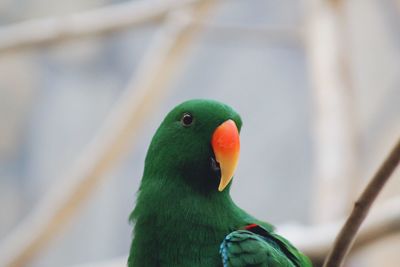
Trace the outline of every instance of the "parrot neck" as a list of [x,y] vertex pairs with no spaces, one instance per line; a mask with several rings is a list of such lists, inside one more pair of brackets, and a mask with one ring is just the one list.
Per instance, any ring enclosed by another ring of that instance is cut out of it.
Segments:
[[176,219],[182,222],[189,223],[203,224],[222,225],[229,219],[238,215],[240,209],[234,204],[229,194],[228,187],[226,191],[220,192],[216,189],[212,192],[203,193],[205,191],[193,189],[190,185],[182,182],[185,179],[171,179],[167,178],[158,180],[153,178],[148,180],[144,178],[140,188],[136,206],[132,215],[134,221],[148,216],[162,218],[164,222]]
[[[183,182],[173,182],[183,180],[174,178],[156,179],[142,179],[136,206],[129,219],[135,223],[129,266],[158,266],[158,262],[170,262],[169,266],[218,266],[220,259],[218,252],[219,246],[226,235],[251,221],[250,217],[234,204],[228,192],[217,192],[204,194],[200,191],[194,190],[187,184]],[[208,256],[204,257],[204,250],[210,250]],[[185,264],[177,264],[185,258]],[[193,250],[194,242],[199,249]],[[150,263],[149,259],[154,260]]]

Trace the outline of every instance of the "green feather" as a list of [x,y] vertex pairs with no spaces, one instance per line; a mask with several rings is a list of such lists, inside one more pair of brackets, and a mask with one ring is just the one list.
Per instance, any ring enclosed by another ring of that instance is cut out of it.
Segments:
[[[278,235],[272,232],[265,231],[265,235],[262,236],[246,230],[238,230],[231,233],[226,237],[221,246],[221,254],[224,259],[224,266],[230,267],[235,266],[255,266],[259,267],[263,266],[276,267],[280,267],[284,266],[289,267],[294,267],[311,266],[311,264],[305,256],[299,252],[287,241]],[[241,265],[237,265],[242,261]]]
[[[230,107],[219,102],[208,100],[190,100],[175,107],[166,117],[157,130],[152,140],[146,156],[144,172],[137,197],[136,205],[130,217],[130,221],[135,224],[133,232],[133,238],[128,261],[128,267],[222,267],[222,262],[219,252],[220,245],[228,234],[246,225],[254,223],[262,225],[269,231],[273,231],[272,226],[257,220],[235,205],[229,194],[230,184],[223,192],[218,191],[219,178],[210,167],[210,158],[214,156],[210,142],[213,132],[219,125],[227,120],[232,119],[240,130],[242,123],[240,116]],[[268,243],[255,245],[254,242],[260,242],[252,238],[242,244],[236,244],[232,248],[233,257],[229,259],[231,266],[247,266],[256,262],[260,262],[271,253]],[[182,124],[181,119],[184,113],[190,113],[193,117],[193,123],[189,126]],[[248,251],[253,253],[241,255],[240,251]]]

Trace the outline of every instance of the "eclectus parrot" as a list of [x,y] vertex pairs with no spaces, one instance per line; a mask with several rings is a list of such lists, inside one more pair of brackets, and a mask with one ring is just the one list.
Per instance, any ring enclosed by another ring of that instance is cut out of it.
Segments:
[[264,267],[300,267],[311,266],[310,260],[282,237],[276,234],[270,224],[259,221],[235,205],[230,196],[229,192],[232,178],[238,162],[240,146],[239,134],[242,124],[240,116],[229,106],[212,100],[189,100],[175,107],[166,117],[157,130],[152,140],[146,156],[144,171],[136,202],[136,206],[129,219],[134,223],[133,239],[128,260],[128,267],[237,267],[241,266]]

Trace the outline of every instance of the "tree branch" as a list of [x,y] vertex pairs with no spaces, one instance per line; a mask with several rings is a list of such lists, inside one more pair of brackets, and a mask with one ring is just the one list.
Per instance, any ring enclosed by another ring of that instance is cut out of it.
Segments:
[[154,21],[160,21],[171,11],[197,2],[200,0],[155,0],[143,1],[131,1],[85,12],[59,17],[32,20],[23,22],[8,26],[4,26],[0,28],[0,53],[3,52],[42,45],[80,37],[104,34],[112,31],[126,29],[124,28],[135,26]]
[[[334,243],[336,236],[344,222],[344,219],[338,221],[315,226],[310,226],[306,227],[302,226],[292,225],[278,227],[278,232],[289,239],[295,246],[311,258],[315,266],[322,266],[323,262]],[[355,251],[363,248],[363,247],[395,233],[400,233],[400,197],[397,197],[384,202],[377,207],[362,226],[356,238],[352,251]]]
[[371,206],[379,193],[399,163],[400,159],[400,138],[388,156],[369,183],[357,201],[356,201],[352,212],[336,239],[333,247],[325,261],[324,267],[337,267],[341,266],[345,257],[348,253],[354,241],[356,235],[361,224],[367,215]]

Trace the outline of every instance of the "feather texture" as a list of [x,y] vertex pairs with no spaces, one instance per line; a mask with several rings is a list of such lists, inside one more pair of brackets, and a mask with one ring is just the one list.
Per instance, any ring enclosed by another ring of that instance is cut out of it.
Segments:
[[311,266],[311,264],[307,257],[306,257],[296,250],[289,242],[273,232],[266,229],[258,225],[252,224],[251,227],[246,227],[242,229],[234,231],[228,234],[220,245],[220,253],[224,267],[243,267],[247,266],[262,267],[306,267]]
[[[135,224],[128,262],[128,267],[213,267],[232,266],[300,266],[305,267],[311,265],[296,265],[290,256],[298,258],[303,255],[283,239],[273,234],[273,227],[267,223],[259,221],[235,205],[229,194],[231,182],[219,193],[218,188],[222,174],[216,170],[215,157],[211,144],[211,140],[214,130],[225,121],[233,120],[239,132],[242,124],[241,118],[231,107],[215,101],[207,100],[190,100],[175,107],[166,117],[154,135],[147,153],[144,171],[137,197],[136,205],[130,217],[130,221]],[[268,237],[246,230],[237,230],[249,224],[258,224],[263,231],[270,233]],[[218,252],[222,241],[221,249],[224,262]]]

